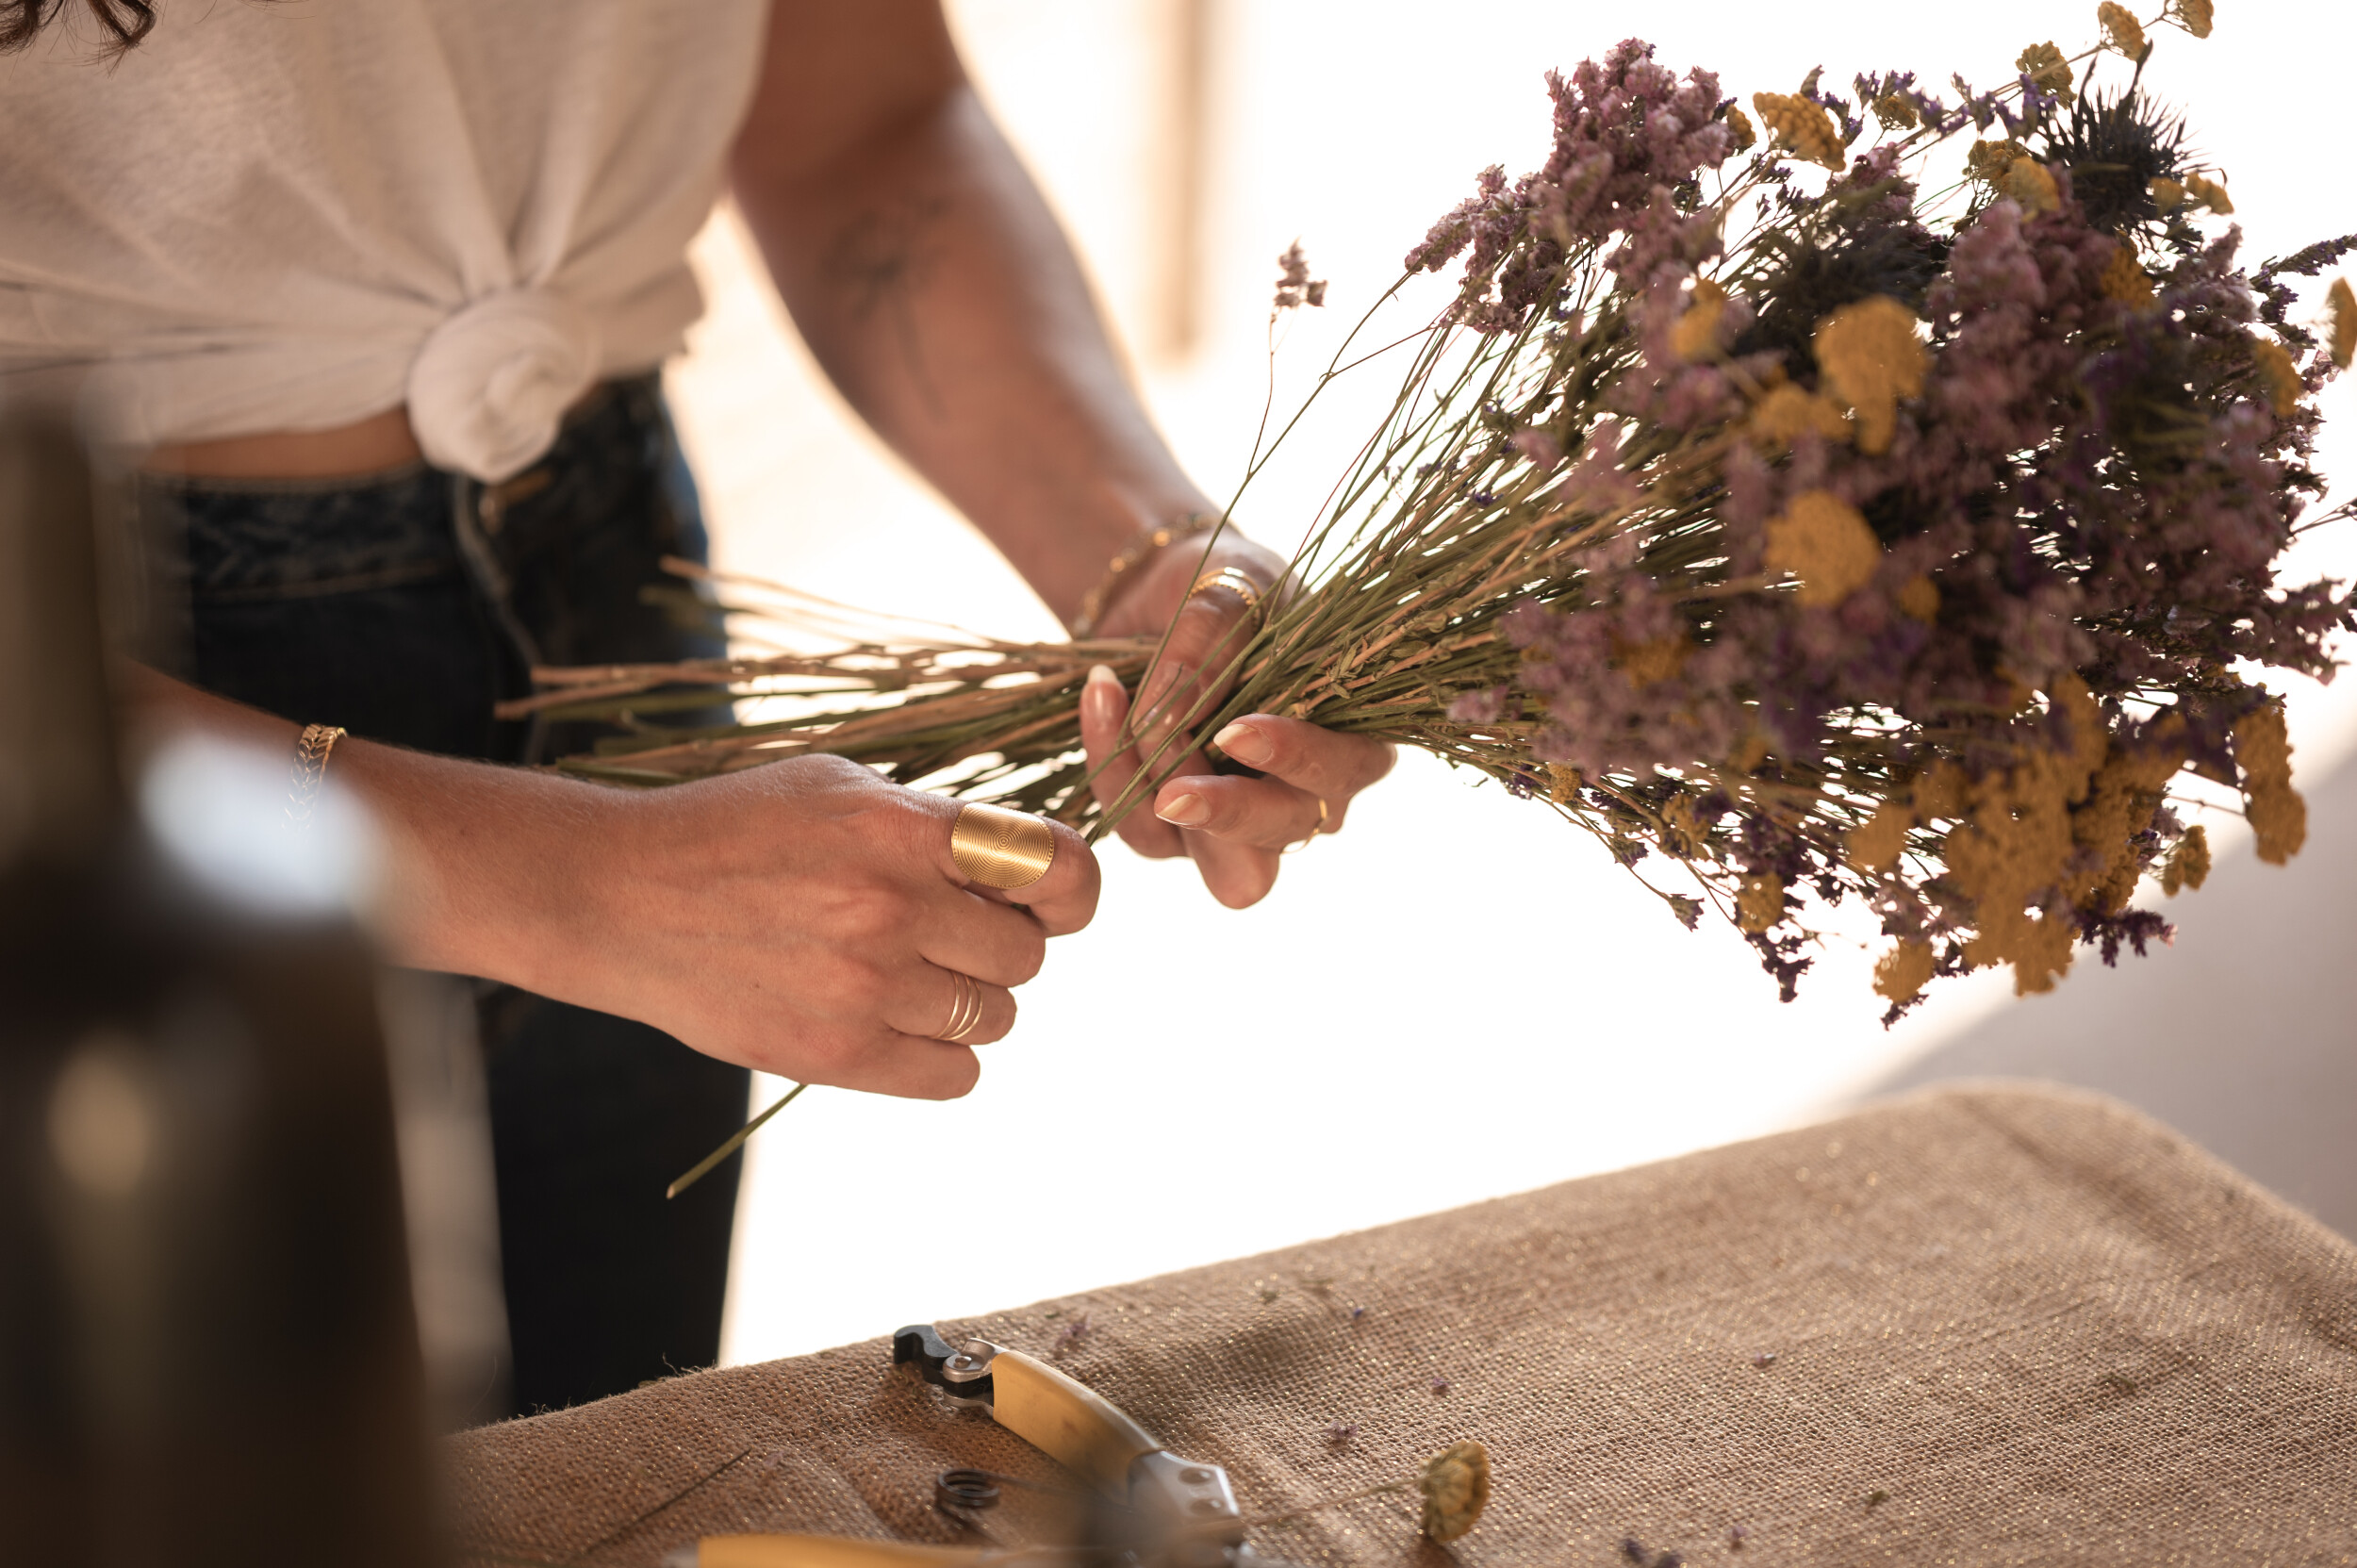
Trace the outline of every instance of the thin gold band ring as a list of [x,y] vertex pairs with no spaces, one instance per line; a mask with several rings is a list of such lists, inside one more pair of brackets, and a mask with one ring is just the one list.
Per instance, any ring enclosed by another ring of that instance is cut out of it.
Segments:
[[1318,822],[1301,840],[1280,850],[1280,854],[1291,854],[1304,848],[1318,835],[1325,832],[1331,814],[1327,803],[1323,797],[1317,799],[1318,810]]
[[960,1043],[980,1023],[982,1010],[981,988],[980,982],[963,972],[950,971],[954,984],[952,1007],[948,1021],[936,1038],[946,1043]]

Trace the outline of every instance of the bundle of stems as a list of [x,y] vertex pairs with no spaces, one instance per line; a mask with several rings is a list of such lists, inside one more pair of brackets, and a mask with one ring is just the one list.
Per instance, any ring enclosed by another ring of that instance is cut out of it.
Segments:
[[[2207,35],[2207,0],[2175,0],[2149,24],[2104,4],[2102,41],[2074,57],[2034,43],[2006,86],[1945,105],[1904,73],[1859,75],[1854,106],[1818,84],[1753,96],[1767,138],[1703,70],[1676,77],[1636,41],[1550,82],[1557,134],[1545,166],[1514,183],[1497,168],[1408,256],[1408,272],[1358,322],[1286,425],[1256,443],[1240,499],[1329,385],[1406,359],[1397,391],[1309,529],[1287,583],[1235,632],[1226,677],[1129,719],[1134,735],[1168,734],[1121,796],[1100,808],[1080,750],[1077,706],[1090,667],[1104,663],[1134,689],[1159,652],[1155,638],[1033,645],[858,616],[776,586],[704,574],[736,631],[849,629],[846,646],[691,665],[546,671],[527,709],[622,729],[568,769],[622,783],[663,784],[824,751],[875,765],[897,781],[1045,812],[1101,836],[1171,774],[1188,742],[1248,713],[1277,713],[1426,751],[1487,775],[1602,839],[1624,867],[1661,854],[1692,890],[1654,889],[1689,928],[1712,905],[1745,933],[1788,998],[1808,963],[1806,908],[1862,900],[1892,940],[1875,977],[1895,1018],[1935,976],[2009,963],[2022,990],[2050,987],[2081,942],[2140,950],[2167,926],[2129,902],[2148,872],[2168,892],[2200,883],[2208,849],[2169,802],[2181,768],[2237,787],[2269,860],[2296,851],[2302,830],[2278,700],[2249,673],[2267,665],[2329,675],[2329,636],[2357,617],[2336,584],[2279,587],[2273,568],[2321,483],[2308,467],[2319,386],[2349,362],[2357,305],[2339,283],[2325,342],[2287,318],[2290,276],[2313,276],[2357,242],[2333,240],[2247,273],[2194,217],[2232,210],[2222,182],[2192,164],[2182,122],[2144,91],[2149,25]],[[1366,348],[1416,276],[1463,259],[1459,289],[1436,320]],[[665,724],[718,693],[762,703],[740,723]],[[1967,176],[1924,192],[1937,148],[2003,126],[1971,146]],[[2105,59],[2129,79],[2107,92],[2094,79]],[[1808,162],[1832,172],[1813,194],[1797,178]]]

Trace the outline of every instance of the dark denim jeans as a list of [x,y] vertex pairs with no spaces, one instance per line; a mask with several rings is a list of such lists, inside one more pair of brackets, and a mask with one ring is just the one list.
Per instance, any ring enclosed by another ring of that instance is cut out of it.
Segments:
[[[569,418],[552,452],[521,476],[490,487],[420,464],[354,480],[262,483],[140,477],[133,486],[143,533],[186,565],[180,663],[193,684],[299,722],[338,723],[358,736],[457,756],[522,764],[586,749],[597,731],[578,724],[554,734],[492,718],[496,701],[528,692],[531,664],[658,661],[719,654],[723,643],[707,629],[684,626],[640,590],[680,585],[658,566],[664,554],[704,557],[701,512],[654,376],[610,383]],[[489,985],[479,1005],[492,1126],[503,1277],[514,1361],[509,1403],[518,1413],[578,1403],[717,1360],[736,1184],[734,1162],[669,1203],[665,1186],[735,1130],[746,1114],[748,1073],[693,1052],[651,1027]]]

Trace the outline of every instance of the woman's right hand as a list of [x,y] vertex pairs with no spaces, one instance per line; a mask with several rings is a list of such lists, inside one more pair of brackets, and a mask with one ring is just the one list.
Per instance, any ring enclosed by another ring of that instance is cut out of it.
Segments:
[[[1048,870],[1014,898],[966,883],[949,851],[960,801],[891,784],[864,766],[815,755],[660,789],[634,791],[369,743],[354,737],[335,747],[325,787],[358,799],[387,839],[380,930],[394,963],[505,982],[543,996],[650,1023],[708,1055],[801,1081],[915,1098],[950,1098],[971,1090],[981,1068],[971,1046],[1003,1038],[1016,1017],[1011,991],[1039,972],[1047,938],[1080,930],[1094,916],[1100,880],[1094,853],[1074,830],[1049,822],[1056,845]],[[152,746],[193,728],[280,759],[292,755],[295,726],[126,662],[117,674],[142,742]],[[981,982],[981,1015],[958,1044],[939,1040],[955,1019],[960,972]]]
[[[1093,852],[1076,832],[1054,823],[1055,853],[1047,873],[1011,897],[968,883],[951,861],[950,839],[960,802],[888,784],[865,766],[814,755],[654,791],[600,794],[569,854],[574,865],[548,886],[559,898],[537,911],[547,934],[528,988],[566,1000],[643,1020],[714,1056],[796,1080],[915,1098],[950,1098],[969,1091],[981,1073],[973,1046],[1001,1039],[1014,1026],[1017,1005],[1010,993],[1040,971],[1047,938],[1081,929],[1094,915],[1100,883]],[[981,1018],[958,1044],[944,1041],[959,1006],[958,972],[981,982]]]

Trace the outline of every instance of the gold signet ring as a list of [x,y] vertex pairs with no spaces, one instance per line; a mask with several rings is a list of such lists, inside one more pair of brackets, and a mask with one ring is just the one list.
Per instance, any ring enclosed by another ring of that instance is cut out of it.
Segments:
[[1233,567],[1202,574],[1192,586],[1187,596],[1191,600],[1218,589],[1226,589],[1240,598],[1247,614],[1255,610],[1262,599],[1262,591],[1259,584],[1242,570]]
[[964,804],[951,832],[951,854],[958,871],[972,882],[1004,892],[1021,888],[1039,881],[1052,866],[1057,843],[1048,823],[1036,817],[979,801]]

